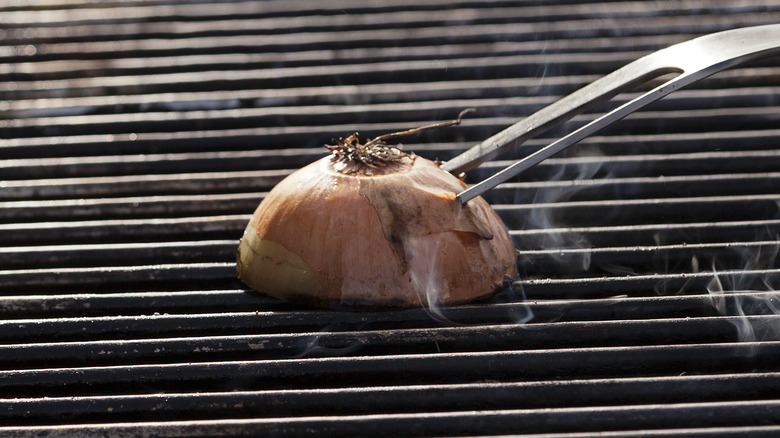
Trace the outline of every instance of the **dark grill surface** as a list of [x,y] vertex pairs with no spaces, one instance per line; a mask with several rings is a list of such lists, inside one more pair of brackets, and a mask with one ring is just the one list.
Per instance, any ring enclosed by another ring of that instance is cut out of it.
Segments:
[[[138,436],[303,435],[433,436],[527,434],[566,436],[603,432],[622,436],[780,434],[780,267],[776,260],[780,239],[780,59],[770,59],[731,70],[676,93],[485,195],[508,226],[517,247],[521,276],[489,301],[445,309],[359,312],[307,308],[250,293],[236,278],[234,259],[239,237],[258,202],[285,175],[325,154],[324,143],[359,130],[363,138],[452,118],[466,106],[479,109],[460,125],[404,139],[405,148],[428,158],[447,159],[560,97],[649,52],[710,32],[780,21],[780,4],[769,0],[643,2],[375,0],[303,1],[17,0],[0,5],[0,435]],[[562,134],[558,128],[467,174],[473,183]],[[570,130],[592,117],[584,114],[565,124]],[[632,96],[632,91],[594,111],[599,112]]]

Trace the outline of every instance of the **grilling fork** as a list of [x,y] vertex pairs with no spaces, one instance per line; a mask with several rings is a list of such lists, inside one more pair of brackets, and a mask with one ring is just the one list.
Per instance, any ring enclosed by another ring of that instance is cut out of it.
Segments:
[[604,102],[632,87],[670,73],[678,73],[675,77],[611,111],[597,118],[569,134],[523,158],[484,180],[471,186],[457,195],[459,202],[465,203],[590,135],[653,102],[681,88],[718,72],[746,62],[780,54],[780,23],[731,30],[710,34],[668,47],[634,61],[561,99],[478,144],[442,165],[442,168],[456,175],[474,168],[504,151],[559,125],[596,104]]

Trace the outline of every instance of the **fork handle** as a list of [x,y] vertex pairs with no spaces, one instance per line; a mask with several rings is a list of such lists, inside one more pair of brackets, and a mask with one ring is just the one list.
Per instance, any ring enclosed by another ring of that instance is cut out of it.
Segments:
[[730,30],[704,36],[662,49],[637,60],[601,78],[489,138],[441,166],[455,175],[473,168],[497,155],[506,149],[521,143],[583,111],[594,104],[607,100],[630,87],[668,73],[674,72],[681,73],[663,84],[589,123],[568,135],[528,156],[489,178],[456,195],[460,202],[464,203],[541,161],[650,103],[659,99],[683,87],[720,71],[740,64],[780,53],[780,24],[774,24]]
[[655,65],[635,61],[599,79],[547,106],[476,145],[443,164],[442,168],[456,175],[470,170],[494,158],[501,153],[526,141],[564,122],[594,106],[609,100],[620,93],[640,84],[676,70],[667,68],[659,68]]

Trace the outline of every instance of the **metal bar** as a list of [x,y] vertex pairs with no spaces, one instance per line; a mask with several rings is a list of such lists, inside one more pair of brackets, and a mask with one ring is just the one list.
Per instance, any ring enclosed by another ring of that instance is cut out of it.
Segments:
[[[202,291],[97,293],[9,296],[0,298],[0,314],[5,320],[1,326],[6,330],[21,319],[32,323],[22,332],[15,332],[13,336],[33,341],[55,337],[76,339],[80,336],[79,325],[88,317],[92,323],[89,335],[98,337],[121,326],[121,330],[129,336],[143,336],[145,326],[147,336],[159,336],[174,327],[216,327],[221,324],[233,327],[251,327],[257,332],[282,331],[293,332],[301,327],[339,325],[362,327],[366,329],[392,325],[406,328],[438,326],[424,309],[392,310],[365,313],[301,310],[291,312],[289,304],[270,298],[265,299],[242,290],[217,290]],[[441,309],[443,315],[454,323],[466,325],[517,322],[517,315],[527,308],[537,321],[600,321],[621,318],[644,319],[714,316],[719,314],[713,303],[715,297],[728,309],[739,303],[769,301],[776,297],[774,291],[747,291],[733,290],[716,297],[708,293],[664,296],[574,299],[537,299],[532,302],[500,300],[486,304],[466,305]],[[761,308],[752,308],[742,312],[760,312]],[[202,322],[197,321],[197,314],[205,317]],[[228,319],[220,320],[216,312]],[[32,318],[47,319],[36,322]],[[119,310],[124,316],[115,316]]]
[[[771,327],[780,323],[780,315],[765,316],[684,318],[668,318],[657,320],[630,320],[544,323],[536,322],[531,330],[521,324],[498,324],[462,327],[420,328],[366,331],[356,330],[345,333],[328,331],[292,333],[271,333],[260,335],[211,335],[209,331],[189,330],[184,337],[130,339],[106,339],[75,342],[41,342],[0,346],[0,369],[15,370],[34,368],[45,362],[50,367],[75,367],[85,363],[91,366],[110,366],[154,363],[197,362],[254,359],[279,359],[359,355],[365,357],[391,350],[399,354],[416,354],[446,352],[478,352],[497,351],[645,345],[652,346],[666,346],[707,342],[714,338],[739,340],[738,326]],[[163,336],[172,336],[186,332],[176,327]],[[578,333],[572,338],[569,333]]]
[[[613,225],[636,225],[641,221],[656,222],[673,221],[704,221],[711,220],[717,211],[717,218],[722,221],[747,220],[759,220],[770,217],[777,211],[777,204],[772,200],[778,197],[774,194],[757,195],[713,196],[645,199],[584,201],[554,202],[541,204],[503,205],[496,205],[495,209],[510,228],[522,229],[529,228],[530,211],[537,211],[554,218],[558,214],[574,215],[570,226],[596,226],[603,223],[603,217],[611,217]],[[683,208],[685,205],[696,208]]]
[[208,241],[135,243],[107,244],[56,245],[15,247],[0,248],[0,265],[9,270],[53,268],[101,266],[108,266],[142,264],[150,265],[207,262],[219,262],[235,256],[237,244],[235,239],[229,240]]
[[[592,409],[586,408],[569,408],[557,410],[508,410],[399,414],[385,414],[365,416],[332,416],[255,419],[128,423],[118,423],[106,425],[44,426],[32,427],[0,428],[0,431],[12,434],[66,434],[72,436],[93,436],[97,434],[120,436],[152,435],[159,436],[255,436],[262,434],[285,436],[317,435],[339,433],[351,435],[394,436],[399,433],[410,435],[445,435],[458,433],[503,435],[515,433],[520,423],[524,429],[548,433],[574,433],[586,429],[590,432],[596,432],[598,428],[615,431],[619,434],[626,430],[632,436],[654,436],[654,428],[660,436],[676,432],[684,436],[728,436],[738,433],[749,433],[756,436],[774,436],[780,428],[765,424],[779,420],[778,411],[779,401],[769,400],[758,402],[693,403],[674,405],[642,405],[626,407]],[[732,424],[726,422],[730,417]]]
[[755,399],[763,397],[771,399],[778,389],[778,374],[773,373],[648,377],[608,379],[427,385],[294,390],[118,395],[54,398],[1,399],[0,403],[5,407],[0,416],[5,424],[43,423],[53,420],[63,423],[96,422],[119,414],[127,421],[154,409],[159,421],[181,418],[204,419],[230,414],[232,405],[240,402],[245,412],[255,418],[313,416],[357,415],[458,410],[465,406],[480,406],[482,410],[499,409],[538,409],[572,407],[590,404],[612,405],[631,404],[640,398],[646,404],[657,403],[712,402],[728,400],[742,401],[747,393]]
[[146,217],[168,217],[174,215],[200,214],[205,215],[227,215],[253,211],[264,197],[266,193],[183,195],[138,197],[54,200],[29,202],[23,201],[0,202],[0,222],[40,220],[97,219],[134,219]]
[[162,364],[0,371],[0,386],[5,397],[11,398],[101,395],[137,392],[143,387],[155,388],[153,392],[176,392],[184,385],[193,392],[221,389],[241,390],[311,388],[359,387],[370,381],[374,385],[393,385],[401,380],[421,384],[440,384],[470,382],[487,379],[536,381],[574,377],[583,378],[629,377],[640,375],[678,375],[690,371],[692,357],[707,357],[705,361],[697,362],[696,367],[698,373],[746,373],[761,367],[766,371],[774,370],[780,344],[766,342],[749,342],[658,346],[612,347],[466,353],[434,353],[415,355],[370,356],[297,359]]
[[[146,56],[162,56],[160,52],[223,53],[228,49],[241,49],[255,51],[284,47],[289,51],[302,51],[326,44],[331,47],[365,46],[366,41],[374,41],[376,45],[388,47],[404,41],[411,45],[434,44],[446,44],[454,40],[464,42],[489,41],[491,36],[505,35],[505,39],[514,39],[547,33],[549,38],[597,37],[603,35],[603,23],[593,16],[556,23],[549,23],[530,20],[526,17],[510,13],[507,17],[495,17],[490,24],[472,23],[457,30],[456,26],[448,27],[447,23],[425,22],[417,26],[413,36],[404,31],[405,26],[382,23],[382,32],[378,34],[368,23],[361,28],[354,30],[347,27],[335,34],[322,28],[306,29],[290,28],[291,32],[282,32],[275,34],[258,34],[251,32],[235,33],[226,28],[216,35],[203,32],[209,38],[191,37],[192,33],[175,34],[175,28],[169,27],[168,38],[155,38],[158,34],[151,32],[143,39],[131,34],[131,38],[115,35],[107,41],[71,38],[74,42],[54,42],[41,59],[56,59],[77,53],[79,48],[84,47],[93,58],[97,54],[108,57],[136,56],[140,53]],[[703,16],[693,24],[684,16],[646,16],[639,22],[632,18],[612,17],[612,24],[639,34],[668,34],[677,25],[688,25],[687,32],[697,34],[711,33],[727,27],[716,17]],[[777,21],[777,11],[732,11],[733,21],[773,23]],[[403,22],[414,25],[408,18],[419,18],[421,14],[405,14]],[[517,19],[509,23],[501,20],[516,15]],[[298,24],[302,17],[297,17],[291,23]],[[5,55],[11,62],[18,59]],[[517,8],[520,13],[529,8]],[[99,36],[100,27],[94,26]],[[32,31],[30,41],[35,42]],[[458,21],[457,17],[448,21]]]
[[[184,336],[191,332],[212,332],[226,329],[251,333],[284,333],[311,332],[318,327],[349,327],[363,329],[439,327],[441,323],[432,320],[429,314],[422,309],[370,312],[365,313],[304,310],[291,311],[287,305],[272,299],[262,300],[243,290],[213,290],[209,291],[144,292],[40,295],[7,297],[0,299],[0,310],[7,319],[0,322],[3,342],[41,342],[55,338],[64,341],[100,339],[122,335],[129,338],[163,338],[175,332]],[[714,299],[720,299],[724,308],[732,308],[741,302],[766,301],[774,298],[774,292],[732,291],[716,297],[708,294],[673,295],[669,296],[573,299],[556,300],[553,295],[527,303],[508,300],[479,305],[472,305],[441,309],[443,315],[456,325],[496,324],[515,323],[524,309],[530,310],[537,322],[552,321],[608,321],[618,319],[649,319],[715,316],[719,314]],[[84,333],[83,326],[88,320],[91,331]],[[84,315],[92,310],[98,315]],[[120,310],[125,317],[114,315]],[[525,287],[534,285],[529,281]],[[76,312],[77,316],[66,315]]]
[[60,243],[70,244],[88,242],[96,242],[107,243],[112,242],[153,241],[163,239],[175,240],[190,239],[234,239],[241,235],[250,217],[250,213],[235,215],[196,216],[175,218],[147,218],[141,219],[91,220],[82,221],[74,220],[0,224],[0,243],[5,246],[38,244],[42,245]]
[[616,242],[629,242],[636,245],[650,245],[657,244],[659,240],[665,243],[674,242],[687,242],[691,235],[695,235],[704,242],[729,242],[733,240],[746,240],[753,239],[757,236],[771,236],[780,234],[777,227],[780,226],[780,220],[763,220],[692,222],[683,223],[676,222],[630,225],[597,226],[589,227],[562,227],[540,228],[521,230],[512,230],[511,235],[518,241],[532,240],[542,238],[546,235],[556,236],[565,241],[569,241],[573,238],[584,239],[595,247],[612,245]]
[[118,285],[126,285],[133,283],[137,286],[150,282],[179,282],[179,287],[190,287],[197,283],[212,280],[221,280],[234,287],[238,282],[234,262],[213,262],[209,263],[191,263],[155,265],[101,267],[88,267],[64,269],[55,268],[22,270],[8,270],[0,271],[0,288],[7,291],[14,290],[19,293],[27,289],[36,289],[40,291],[42,287],[77,287],[82,290],[89,285],[102,285],[106,286],[111,283]]
[[[706,271],[694,272],[685,272],[662,274],[620,275],[593,277],[542,279],[531,279],[518,281],[518,287],[522,288],[530,299],[543,298],[553,298],[557,299],[574,298],[585,299],[590,297],[635,296],[648,293],[665,294],[700,293],[706,290],[712,280],[717,278],[726,280],[733,279],[749,284],[763,286],[764,290],[771,289],[775,277],[780,271],[776,269],[749,269],[735,268],[714,271],[708,266]],[[729,284],[733,287],[738,287],[738,285]]]

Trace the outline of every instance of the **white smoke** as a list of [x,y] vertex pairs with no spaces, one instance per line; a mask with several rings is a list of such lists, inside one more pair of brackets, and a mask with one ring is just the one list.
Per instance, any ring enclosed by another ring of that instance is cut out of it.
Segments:
[[[587,250],[592,246],[584,235],[577,233],[560,233],[552,231],[556,229],[566,229],[567,219],[555,216],[553,210],[544,208],[545,205],[568,201],[581,190],[581,185],[550,185],[536,192],[532,204],[539,207],[532,208],[526,220],[528,228],[546,230],[551,231],[523,238],[522,248],[555,249],[565,250],[574,249],[585,251],[571,251],[551,252],[549,255],[560,268],[576,272],[585,272],[590,268],[591,260],[591,252]],[[588,160],[587,162],[560,166],[554,175],[548,178],[547,181],[582,180],[593,178],[600,169],[602,165],[599,160]],[[523,256],[521,251],[520,259],[521,271],[524,264],[535,263],[530,259]],[[604,155],[600,150],[593,148],[588,151],[589,155],[598,156]]]
[[[719,269],[715,259],[711,265],[712,277],[705,287],[712,300],[713,306],[720,315],[735,317],[730,320],[735,326],[739,341],[751,342],[780,339],[780,319],[758,317],[763,316],[780,315],[780,294],[774,284],[777,280],[775,264],[780,245],[776,235],[774,240],[746,246],[738,246],[733,249],[739,253],[744,264],[740,269]],[[694,270],[698,269],[698,261],[695,257],[692,261]]]

